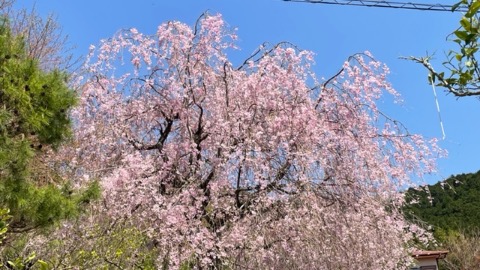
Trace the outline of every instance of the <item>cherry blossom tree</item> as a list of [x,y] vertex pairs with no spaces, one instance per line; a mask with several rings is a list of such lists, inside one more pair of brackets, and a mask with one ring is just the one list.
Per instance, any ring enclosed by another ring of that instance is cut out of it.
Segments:
[[76,147],[63,149],[62,157],[71,157],[70,169],[80,182],[100,178],[104,191],[103,209],[112,217],[129,218],[147,233],[158,250],[157,264],[167,267],[270,269],[396,269],[408,266],[410,242],[427,237],[423,230],[406,222],[399,211],[403,201],[400,190],[410,184],[412,175],[420,176],[434,170],[435,158],[442,154],[434,142],[409,133],[401,124],[382,113],[375,104],[384,92],[399,97],[386,80],[388,69],[367,53],[352,56],[335,76],[323,82],[317,79],[312,69],[313,54],[286,43],[261,47],[237,67],[227,59],[227,53],[234,49],[236,37],[219,15],[203,15],[193,27],[179,22],[169,22],[159,25],[156,35],[145,35],[134,29],[121,31],[112,38],[101,42],[98,48],[92,46],[80,95],[80,104],[73,114],[76,127]]

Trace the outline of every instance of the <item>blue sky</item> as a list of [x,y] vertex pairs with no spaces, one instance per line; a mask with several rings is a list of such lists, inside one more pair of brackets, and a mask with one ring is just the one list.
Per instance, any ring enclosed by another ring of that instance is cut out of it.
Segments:
[[[90,44],[98,44],[99,40],[110,37],[119,29],[134,27],[145,33],[154,33],[158,25],[169,20],[178,20],[192,25],[203,12],[221,13],[231,28],[238,28],[240,50],[231,54],[232,61],[237,64],[263,42],[275,43],[288,40],[301,48],[316,52],[316,70],[318,77],[331,77],[349,55],[368,50],[379,60],[387,64],[391,70],[389,80],[405,100],[401,108],[386,102],[380,105],[390,116],[399,120],[413,133],[419,133],[429,138],[442,136],[435,103],[431,87],[427,82],[427,72],[421,65],[399,59],[403,56],[423,56],[427,53],[435,53],[437,61],[432,62],[438,66],[443,60],[444,51],[454,48],[452,43],[446,42],[446,36],[456,28],[460,15],[448,12],[436,12],[300,3],[277,0],[173,0],[169,1],[153,0],[94,0],[71,1],[51,0],[46,1],[17,0],[17,6],[31,8],[36,1],[36,10],[42,15],[55,14],[71,44],[76,46],[74,53],[78,56],[85,55]],[[439,174],[427,178],[428,183],[432,183],[454,174],[480,171],[480,160],[476,158],[480,151],[480,128],[475,118],[480,115],[480,101],[476,98],[457,99],[437,88],[446,138],[441,141],[441,146],[449,151],[449,156],[439,161]],[[437,1],[423,0],[422,3],[438,3]],[[442,4],[454,4],[453,0]]]

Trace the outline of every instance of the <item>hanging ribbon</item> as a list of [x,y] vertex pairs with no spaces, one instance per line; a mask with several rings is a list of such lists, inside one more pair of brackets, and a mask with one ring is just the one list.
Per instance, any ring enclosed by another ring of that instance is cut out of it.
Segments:
[[440,108],[434,83],[433,78],[434,75],[432,74],[430,74],[429,77],[432,87],[436,104],[438,116],[439,119],[442,132],[442,140],[445,140],[446,137],[444,129],[443,122],[441,117]]

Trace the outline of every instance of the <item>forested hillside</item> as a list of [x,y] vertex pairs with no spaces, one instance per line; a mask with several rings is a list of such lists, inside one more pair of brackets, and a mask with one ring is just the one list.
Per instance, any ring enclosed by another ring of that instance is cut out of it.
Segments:
[[406,200],[408,203],[404,210],[406,217],[424,225],[433,225],[433,232],[439,246],[434,248],[439,248],[449,250],[449,253],[445,260],[441,261],[442,269],[477,269],[480,265],[480,248],[479,244],[480,238],[480,171],[474,173],[462,174],[451,177],[434,185],[429,185],[415,189],[411,187],[406,193]]
[[480,171],[476,173],[462,174],[451,177],[434,185],[430,185],[416,189],[410,188],[406,195],[408,205],[405,212],[409,218],[418,218],[434,226],[447,230],[466,230],[480,227]]

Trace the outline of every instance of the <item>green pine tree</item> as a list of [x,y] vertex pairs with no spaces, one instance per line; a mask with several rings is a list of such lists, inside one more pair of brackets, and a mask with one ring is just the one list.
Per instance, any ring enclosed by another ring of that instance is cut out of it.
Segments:
[[[73,215],[77,212],[86,194],[98,194],[98,185],[92,185],[86,193],[75,195],[61,179],[53,184],[41,180],[41,171],[37,167],[42,163],[40,159],[43,152],[50,148],[55,149],[63,141],[71,135],[71,124],[68,116],[68,112],[76,102],[75,92],[67,86],[68,73],[56,70],[47,72],[40,68],[38,61],[27,58],[25,42],[21,38],[12,35],[6,21],[0,25],[0,207],[9,209],[12,216],[9,227],[9,231],[20,232],[40,227],[44,227],[59,220]],[[43,169],[54,170],[43,164]]]

